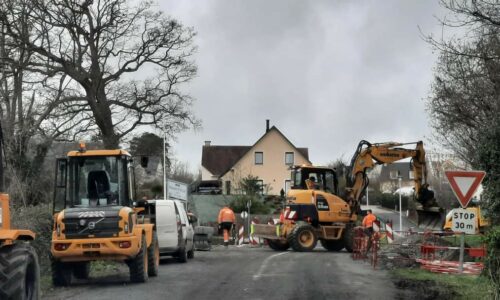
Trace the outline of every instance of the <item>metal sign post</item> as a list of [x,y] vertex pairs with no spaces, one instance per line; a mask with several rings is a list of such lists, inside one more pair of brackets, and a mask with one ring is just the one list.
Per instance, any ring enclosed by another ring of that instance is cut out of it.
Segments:
[[455,232],[460,233],[460,245],[459,268],[459,272],[463,273],[465,234],[475,234],[476,232],[477,217],[475,213],[466,209],[473,195],[479,186],[485,175],[485,171],[446,171],[445,174],[455,195],[462,208],[463,209],[454,209],[452,215],[452,230]]

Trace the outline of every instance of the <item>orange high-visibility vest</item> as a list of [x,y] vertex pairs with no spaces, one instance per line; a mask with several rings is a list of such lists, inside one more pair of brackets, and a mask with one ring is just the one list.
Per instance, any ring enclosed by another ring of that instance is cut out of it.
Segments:
[[223,207],[220,211],[218,217],[218,223],[228,222],[235,223],[235,216],[233,211],[228,207]]
[[362,222],[363,227],[368,228],[372,227],[373,226],[373,222],[376,221],[377,218],[376,217],[374,214],[369,214],[365,216]]

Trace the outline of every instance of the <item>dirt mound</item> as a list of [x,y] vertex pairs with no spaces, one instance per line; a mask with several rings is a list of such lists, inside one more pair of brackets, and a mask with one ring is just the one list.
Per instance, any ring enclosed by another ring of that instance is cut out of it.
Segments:
[[397,295],[397,299],[425,299],[423,300],[432,299],[454,299],[458,296],[455,292],[451,291],[445,287],[437,284],[435,281],[429,280],[417,280],[399,279],[394,282],[396,287],[401,290]]

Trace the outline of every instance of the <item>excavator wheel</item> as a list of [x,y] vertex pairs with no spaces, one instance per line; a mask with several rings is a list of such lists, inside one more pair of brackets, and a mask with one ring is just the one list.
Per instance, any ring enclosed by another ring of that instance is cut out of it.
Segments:
[[343,244],[345,248],[348,252],[352,253],[354,248],[354,234],[353,227],[354,229],[354,224],[348,224],[344,230],[342,237]]
[[344,248],[344,244],[343,240],[320,240],[320,242],[323,247],[324,248],[329,251],[339,251],[343,249]]
[[289,243],[293,250],[300,252],[312,251],[315,247],[317,243],[317,238],[315,234],[314,229],[311,225],[307,224],[299,224],[293,229],[291,234],[288,239]]
[[39,289],[40,275],[39,270],[38,257],[32,247],[23,243],[19,243],[12,245],[0,246],[0,299],[22,299],[33,300],[39,298]]
[[133,282],[146,282],[148,278],[148,262],[147,253],[146,238],[143,234],[142,238],[141,249],[137,255],[133,259],[128,262],[129,266],[130,274],[130,280]]
[[276,251],[286,251],[290,246],[288,242],[279,240],[273,240],[267,239],[267,242],[270,248]]

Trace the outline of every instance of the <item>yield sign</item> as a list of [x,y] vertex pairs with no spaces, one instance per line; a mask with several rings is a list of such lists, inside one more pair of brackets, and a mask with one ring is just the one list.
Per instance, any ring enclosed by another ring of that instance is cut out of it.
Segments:
[[486,173],[482,171],[445,171],[445,174],[459,202],[463,208],[467,207],[473,195],[482,181]]

